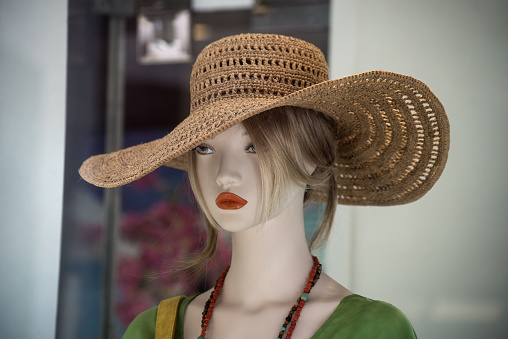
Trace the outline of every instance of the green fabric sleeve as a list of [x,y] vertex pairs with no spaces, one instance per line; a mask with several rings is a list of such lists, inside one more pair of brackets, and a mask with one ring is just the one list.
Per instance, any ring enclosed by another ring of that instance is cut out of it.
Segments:
[[411,324],[403,312],[391,304],[381,301],[374,300],[354,294],[343,299],[332,315],[321,327],[314,335],[311,339],[356,338],[401,339],[413,339],[417,338],[416,334]]
[[131,323],[124,334],[122,339],[155,339],[155,333],[157,313],[158,305],[139,314]]

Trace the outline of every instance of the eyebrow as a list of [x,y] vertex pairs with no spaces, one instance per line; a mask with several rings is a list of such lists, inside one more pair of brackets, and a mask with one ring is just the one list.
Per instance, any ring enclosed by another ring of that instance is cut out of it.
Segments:
[[250,136],[247,130],[245,130],[242,134],[242,136]]

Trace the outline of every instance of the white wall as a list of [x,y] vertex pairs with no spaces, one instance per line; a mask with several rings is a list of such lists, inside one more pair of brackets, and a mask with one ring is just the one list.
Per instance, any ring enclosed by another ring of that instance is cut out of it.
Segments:
[[2,338],[54,338],[55,330],[59,265],[64,154],[67,8],[67,0],[39,1],[17,0],[1,0],[0,5],[0,228],[0,330]]
[[411,75],[426,82],[445,106],[451,125],[451,147],[447,168],[433,189],[419,201],[405,206],[384,208],[347,208],[339,210],[336,236],[345,236],[344,246],[327,257],[329,266],[336,257],[335,275],[356,292],[373,298],[386,300],[403,309],[412,322],[420,338],[508,338],[508,263],[508,177],[507,173],[508,119],[506,99],[508,92],[508,2],[500,0],[425,0],[333,0],[331,15],[331,54],[329,58],[333,78],[375,69],[382,69]]

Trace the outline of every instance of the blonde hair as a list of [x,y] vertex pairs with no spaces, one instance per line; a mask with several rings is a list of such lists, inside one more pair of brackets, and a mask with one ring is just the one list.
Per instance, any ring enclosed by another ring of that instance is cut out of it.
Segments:
[[[250,136],[258,156],[262,182],[262,205],[258,214],[260,223],[267,221],[284,202],[284,189],[289,182],[294,182],[306,187],[304,201],[308,201],[309,193],[313,190],[325,187],[327,194],[321,223],[311,240],[309,246],[311,250],[319,247],[325,244],[330,233],[337,203],[337,189],[335,179],[336,133],[335,124],[332,118],[314,110],[290,106],[284,106],[267,111],[254,116],[242,122]],[[206,219],[205,223],[208,233],[207,242],[203,251],[195,257],[190,259],[190,266],[196,266],[209,259],[214,255],[216,247],[219,226],[210,213],[204,201],[197,178],[195,167],[195,152],[189,152],[187,160],[190,184]],[[310,174],[302,164],[307,164],[315,166],[315,170]]]

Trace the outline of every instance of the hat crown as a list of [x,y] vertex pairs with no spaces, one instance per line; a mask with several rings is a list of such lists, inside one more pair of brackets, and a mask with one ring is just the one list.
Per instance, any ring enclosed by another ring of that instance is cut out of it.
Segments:
[[221,39],[207,46],[198,56],[192,70],[190,83],[191,99],[191,115],[198,107],[202,108],[219,100],[247,98],[279,99],[284,96],[329,79],[328,68],[324,55],[316,46],[299,39],[279,35],[267,34],[243,34]]

